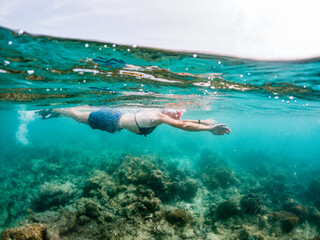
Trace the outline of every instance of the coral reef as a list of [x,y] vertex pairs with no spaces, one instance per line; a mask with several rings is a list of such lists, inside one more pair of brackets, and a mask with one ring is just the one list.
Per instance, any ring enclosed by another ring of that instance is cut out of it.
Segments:
[[41,211],[49,209],[52,207],[62,206],[66,204],[71,200],[77,195],[77,190],[75,187],[75,185],[70,182],[67,182],[63,184],[53,183],[47,183],[47,182],[40,186],[40,189],[36,199],[34,201],[34,208],[39,211]]
[[292,231],[294,227],[298,224],[299,218],[297,217],[291,216],[293,217],[286,217],[282,220],[281,221],[281,228],[283,232],[287,233]]
[[314,206],[318,208],[320,211],[320,180],[318,179],[313,179],[305,193],[305,195],[307,199],[313,201]]
[[263,210],[263,201],[262,197],[256,194],[250,193],[242,197],[240,202],[241,208],[242,209],[244,213],[249,214],[255,215],[261,213]]
[[179,191],[178,193],[181,199],[185,200],[186,201],[193,201],[191,200],[195,197],[198,190],[198,184],[196,180],[194,179],[189,179],[185,181],[180,182]]
[[21,227],[4,230],[1,234],[1,240],[46,240],[47,238],[47,230],[45,225],[43,224],[28,224]]
[[[32,158],[31,153],[17,152],[21,158],[32,159],[18,164],[17,171],[7,171],[9,178],[3,178],[4,183],[0,190],[4,197],[1,201],[1,229],[22,225],[21,229],[34,229],[30,226],[44,226],[43,235],[36,239],[56,240],[65,239],[89,240],[102,239],[173,239],[225,240],[229,239],[260,240],[288,239],[291,235],[298,239],[317,239],[320,222],[320,213],[311,192],[317,190],[317,182],[296,185],[287,178],[283,171],[275,171],[271,165],[262,169],[268,173],[264,177],[256,178],[256,171],[233,168],[218,155],[207,150],[202,151],[197,167],[177,163],[176,159],[172,160],[155,155],[111,155],[103,152],[97,156],[91,153],[78,155],[74,152],[67,149],[60,150],[59,155],[55,149],[51,152],[40,148],[36,157]],[[20,194],[12,189],[21,186],[31,191]],[[9,232],[18,230],[7,229],[1,235],[11,240]],[[309,238],[305,238],[304,229],[308,229]],[[307,197],[301,197],[304,192]],[[295,193],[293,189],[300,189]],[[34,232],[39,232],[35,227]]]
[[192,217],[184,211],[181,209],[178,209],[174,210],[168,211],[165,213],[165,217],[168,222],[173,225],[175,225],[179,227],[183,227],[184,226],[192,220]]
[[239,210],[235,202],[230,200],[226,200],[218,205],[217,212],[216,212],[218,220],[219,219],[227,219],[234,216],[239,214]]

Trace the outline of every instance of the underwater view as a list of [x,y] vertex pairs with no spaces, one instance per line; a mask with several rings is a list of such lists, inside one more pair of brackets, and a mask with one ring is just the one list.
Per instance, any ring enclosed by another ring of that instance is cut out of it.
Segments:
[[[311,240],[320,239],[320,58],[285,61],[261,61],[193,52],[179,52],[113,43],[60,38],[29,34],[22,30],[16,31],[0,27],[0,182],[0,240],[42,240],[147,239],[248,240],[302,239]],[[111,121],[114,126],[100,126],[106,110],[113,113]],[[143,116],[148,116],[155,125],[144,125]]]

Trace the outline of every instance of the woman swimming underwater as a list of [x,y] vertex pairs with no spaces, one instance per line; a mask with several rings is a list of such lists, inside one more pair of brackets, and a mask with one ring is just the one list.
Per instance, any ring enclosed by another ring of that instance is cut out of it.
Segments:
[[72,108],[57,109],[41,110],[36,113],[44,119],[62,116],[69,117],[81,123],[88,124],[93,129],[98,129],[112,133],[125,129],[137,134],[146,136],[152,132],[158,125],[165,124],[187,131],[192,131],[196,132],[203,131],[207,131],[217,135],[231,134],[231,130],[224,124],[217,124],[213,119],[201,120],[181,120],[182,111],[174,110],[145,110],[132,113],[123,111],[116,108],[102,108],[96,112],[89,108],[79,107],[74,107]]

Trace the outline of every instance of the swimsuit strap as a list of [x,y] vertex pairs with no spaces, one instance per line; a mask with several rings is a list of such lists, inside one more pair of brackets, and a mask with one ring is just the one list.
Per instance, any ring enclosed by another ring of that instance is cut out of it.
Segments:
[[135,122],[139,130],[140,133],[141,129],[136,119],[136,113],[134,113],[134,116]]
[[134,115],[135,122],[139,130],[139,133],[136,134],[142,135],[146,136],[145,137],[153,131],[156,127],[157,126],[153,127],[149,127],[145,128],[144,126],[144,128],[140,127],[136,119],[136,112]]

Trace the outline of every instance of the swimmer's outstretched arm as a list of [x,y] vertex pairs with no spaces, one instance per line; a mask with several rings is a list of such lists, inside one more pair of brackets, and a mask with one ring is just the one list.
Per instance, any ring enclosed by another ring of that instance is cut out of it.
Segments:
[[208,125],[204,125],[196,123],[189,122],[185,122],[178,120],[176,120],[164,114],[160,113],[158,115],[158,124],[160,124],[164,123],[177,128],[187,131],[208,131],[216,135],[220,135],[229,134],[231,133],[230,127],[229,129],[225,124]]
[[204,120],[180,120],[183,122],[187,122],[199,124],[206,125],[212,125],[216,124],[216,121],[213,119],[208,119]]

